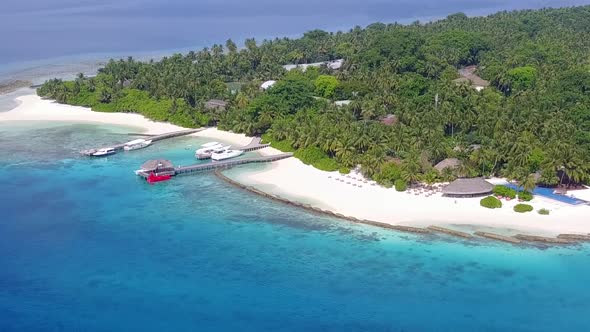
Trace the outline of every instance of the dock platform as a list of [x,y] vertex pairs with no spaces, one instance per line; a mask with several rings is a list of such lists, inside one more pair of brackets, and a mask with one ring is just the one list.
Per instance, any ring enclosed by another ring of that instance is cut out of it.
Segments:
[[[222,161],[215,161],[207,163],[187,166],[170,167],[166,168],[164,172],[158,172],[158,174],[167,175],[173,175],[173,176],[193,173],[218,169],[230,168],[239,165],[254,163],[263,163],[276,161],[292,157],[294,153],[285,153],[276,155],[244,158]],[[151,170],[137,172],[137,175],[147,178]]]
[[240,147],[230,147],[234,150],[241,150],[245,152],[248,152],[257,150],[268,147],[271,145],[269,144],[262,144],[261,142],[261,138],[259,137],[254,137],[248,145]]
[[[204,130],[206,128],[199,128],[197,129],[191,129],[172,132],[156,135],[150,136],[150,141],[154,142],[170,138],[188,135]],[[101,148],[95,148],[97,149],[92,149],[80,151],[81,154],[87,156],[91,156]],[[112,146],[102,147],[105,148],[111,148],[118,152],[123,149],[126,143],[117,144]]]

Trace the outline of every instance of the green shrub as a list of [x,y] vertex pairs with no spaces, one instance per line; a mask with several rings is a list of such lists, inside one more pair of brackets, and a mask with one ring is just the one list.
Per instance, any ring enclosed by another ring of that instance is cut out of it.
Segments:
[[547,209],[543,208],[539,210],[538,209],[538,213],[541,215],[549,215],[550,213],[551,212]]
[[480,200],[480,204],[482,207],[491,208],[489,209],[501,208],[502,206],[502,202],[498,199],[497,198],[492,196],[488,196]]
[[533,207],[531,205],[525,204],[518,204],[514,206],[514,211],[519,213],[523,213],[533,211]]
[[266,143],[270,143],[272,147],[277,149],[283,152],[295,152],[296,149],[293,147],[291,142],[287,140],[277,140],[273,138],[270,134],[266,133],[267,134],[262,135],[262,140]]
[[383,182],[379,184],[386,188],[390,188],[394,187],[394,183],[388,180],[383,180],[385,181],[381,181]]
[[351,172],[350,168],[344,167],[340,167],[339,172],[339,173],[344,174],[349,174]]
[[493,192],[496,196],[497,195],[505,197],[508,197],[512,199],[516,198],[516,191],[513,189],[506,186],[500,185],[498,185],[494,187]]
[[334,171],[339,170],[340,166],[335,160],[327,157],[322,159],[321,159],[311,163],[311,165],[318,169],[325,171],[331,172]]
[[316,168],[325,171],[334,171],[339,170],[340,166],[337,161],[331,158],[324,152],[320,149],[316,147],[309,147],[307,148],[299,149],[295,151],[294,156],[302,161],[303,163],[314,166]]
[[306,164],[311,164],[315,162],[325,158],[329,158],[327,154],[317,147],[313,146],[310,147],[297,149],[294,154],[296,158],[300,159],[302,161]]
[[404,180],[400,179],[396,179],[394,183],[396,191],[401,192],[406,191],[407,187],[407,183]]
[[401,172],[400,168],[397,164],[393,163],[386,163],[380,167],[379,171],[372,175],[372,179],[381,185],[385,185],[386,182],[393,183],[397,180],[401,178]]
[[531,201],[533,198],[533,194],[527,191],[523,191],[518,193],[518,198],[524,201]]

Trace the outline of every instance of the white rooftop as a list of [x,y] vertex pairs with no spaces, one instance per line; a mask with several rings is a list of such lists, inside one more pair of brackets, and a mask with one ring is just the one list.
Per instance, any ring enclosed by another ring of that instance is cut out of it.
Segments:
[[133,145],[137,144],[142,143],[146,140],[144,139],[138,139],[130,141],[126,143],[124,144],[126,145]]
[[336,70],[341,68],[345,60],[341,59],[335,59],[337,60],[319,62],[304,64],[291,64],[283,65],[283,68],[288,71],[298,68],[304,71],[309,67],[319,67],[323,65],[325,65],[329,68],[333,70]]
[[264,90],[265,90],[269,88],[275,84],[277,82],[274,80],[268,80],[270,81],[266,81],[259,87]]

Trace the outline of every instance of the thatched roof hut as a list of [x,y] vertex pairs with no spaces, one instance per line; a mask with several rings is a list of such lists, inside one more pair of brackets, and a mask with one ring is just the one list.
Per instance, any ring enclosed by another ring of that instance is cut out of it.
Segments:
[[227,105],[227,102],[217,99],[212,99],[208,101],[204,105],[206,109],[225,109]]
[[448,158],[443,160],[434,166],[435,169],[440,172],[447,168],[454,169],[460,166],[461,166],[462,162],[458,159],[454,158]]
[[489,86],[490,84],[489,82],[476,75],[475,72],[477,70],[477,66],[469,66],[464,68],[460,68],[458,72],[461,77],[453,81],[459,84],[464,83],[468,83],[474,88],[479,91]]
[[385,125],[390,126],[394,125],[398,123],[398,118],[396,115],[392,114],[389,114],[387,115],[381,119],[381,123]]
[[460,178],[450,183],[450,184],[443,188],[443,195],[449,197],[472,197],[483,196],[491,194],[493,190],[494,186],[490,183],[486,181],[482,178]]
[[141,167],[141,169],[148,172],[155,171],[169,171],[174,170],[174,165],[168,160],[160,159],[156,159],[158,160],[150,160],[145,162]]

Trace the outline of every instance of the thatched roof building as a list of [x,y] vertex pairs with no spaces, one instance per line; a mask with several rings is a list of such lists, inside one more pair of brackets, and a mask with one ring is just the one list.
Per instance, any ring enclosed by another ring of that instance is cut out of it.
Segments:
[[440,172],[447,168],[454,169],[460,166],[461,166],[462,162],[458,159],[454,158],[448,158],[443,160],[434,166],[435,169]]
[[476,75],[475,72],[477,70],[477,66],[470,66],[463,68],[459,69],[458,73],[461,77],[453,81],[459,84],[464,83],[468,83],[474,88],[479,91],[489,86],[490,84],[489,82]]
[[225,109],[227,105],[227,102],[217,99],[211,99],[205,103],[205,108],[208,109]]
[[483,196],[491,194],[493,190],[494,186],[490,183],[486,181],[482,178],[461,178],[451,182],[448,186],[444,187],[442,191],[444,196],[451,197],[472,197]]
[[154,171],[162,172],[163,171],[173,171],[174,169],[174,165],[168,160],[160,159],[156,159],[158,160],[150,160],[146,162],[141,166],[141,170],[149,172]]
[[384,117],[381,119],[381,123],[385,125],[390,126],[397,124],[398,122],[399,121],[397,116],[393,114],[388,114],[388,115]]

